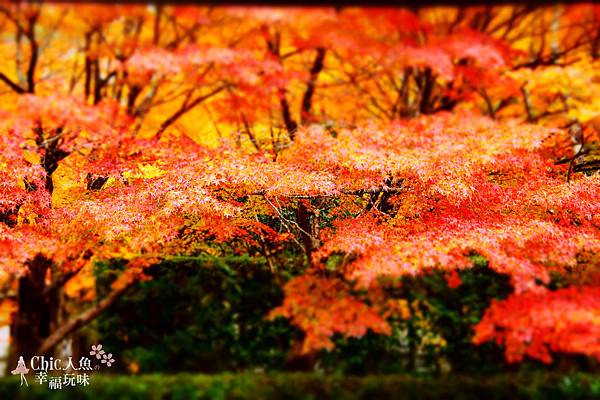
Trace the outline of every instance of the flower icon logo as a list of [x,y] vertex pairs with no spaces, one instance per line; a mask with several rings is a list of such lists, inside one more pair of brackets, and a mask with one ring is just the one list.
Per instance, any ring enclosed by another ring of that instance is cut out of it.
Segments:
[[[97,359],[100,359],[107,356],[105,356],[105,352],[102,348],[102,345],[100,344],[96,344],[98,345],[92,345],[92,350],[90,351],[90,355],[93,356],[95,355]],[[105,362],[103,359],[102,362]]]
[[108,366],[106,367],[111,367],[111,366],[115,361],[112,355],[112,353],[108,353],[107,355],[103,355],[103,360],[102,358],[101,363],[104,363]]

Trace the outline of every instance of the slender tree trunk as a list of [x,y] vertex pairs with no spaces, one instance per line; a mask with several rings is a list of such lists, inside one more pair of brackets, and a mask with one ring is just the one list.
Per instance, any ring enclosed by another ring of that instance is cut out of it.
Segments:
[[302,240],[307,258],[309,263],[312,264],[312,254],[319,245],[318,238],[318,212],[315,212],[314,203],[310,200],[302,199],[298,201],[298,206],[296,210],[296,218],[298,226],[300,229],[300,236]]
[[292,117],[289,104],[287,100],[286,93],[285,89],[281,88],[279,91],[280,102],[282,117],[287,131],[289,136],[292,141],[295,139],[296,132],[298,127],[298,125]]
[[421,78],[422,79],[421,96],[419,107],[419,112],[422,114],[430,114],[430,102],[435,80],[432,73],[431,69],[428,67],[425,69]]
[[312,100],[314,94],[319,73],[321,72],[324,66],[324,63],[326,52],[325,48],[317,48],[317,54],[313,63],[313,65],[310,71],[310,76],[303,98],[302,102],[301,115],[301,124],[305,124],[311,120],[311,116]]
[[29,21],[29,25],[28,29],[27,34],[30,44],[30,59],[29,64],[27,70],[26,76],[28,87],[28,92],[33,94],[35,91],[35,73],[38,60],[39,52],[39,46],[37,42],[35,31],[35,26],[37,19],[37,15],[30,17]]

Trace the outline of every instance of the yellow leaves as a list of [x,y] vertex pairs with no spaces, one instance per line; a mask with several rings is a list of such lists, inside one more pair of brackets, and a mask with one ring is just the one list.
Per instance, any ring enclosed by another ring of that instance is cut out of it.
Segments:
[[256,215],[267,215],[276,217],[278,214],[276,210],[267,202],[263,196],[248,196],[243,205],[241,216],[247,218],[254,219]]
[[67,282],[64,288],[65,290],[65,294],[71,298],[76,298],[83,301],[91,301],[96,297],[95,288],[95,276],[94,276],[91,264],[88,264],[77,274]]
[[156,165],[146,164],[138,164],[138,167],[141,172],[142,177],[145,178],[150,179],[162,176],[167,173],[165,171]]
[[556,66],[540,67],[533,69],[522,69],[508,73],[512,78],[524,84],[536,113],[549,112],[562,112],[566,108],[568,117],[584,123],[589,121],[600,115],[600,72],[600,62],[583,56],[580,61],[564,66]]
[[12,314],[17,311],[18,307],[17,302],[12,299],[6,298],[0,302],[0,326],[10,325],[12,321]]
[[383,318],[396,317],[402,320],[408,320],[411,316],[411,308],[407,299],[389,299],[385,305],[385,311],[382,315]]
[[40,164],[41,162],[40,156],[38,153],[28,150],[24,150],[23,154],[23,158],[28,162],[32,164]]
[[447,346],[447,342],[446,340],[443,336],[436,334],[435,333],[431,331],[427,331],[425,335],[421,338],[421,346],[433,347],[438,348],[443,348]]
[[25,224],[33,225],[36,221],[37,215],[33,206],[28,204],[24,204],[24,205],[20,207],[17,216],[17,226],[21,226]]
[[[168,172],[156,164],[144,163],[137,163],[137,171],[128,170],[123,172],[122,174],[125,179],[152,179],[162,177]],[[106,187],[110,186],[110,182],[107,182]]]
[[78,166],[76,162],[71,163],[72,159],[68,159],[69,163],[61,163],[53,174],[52,179],[53,177],[54,190],[52,194],[52,201],[53,207],[62,207],[67,206],[80,198],[85,188],[84,184],[80,179],[80,173],[77,169]]

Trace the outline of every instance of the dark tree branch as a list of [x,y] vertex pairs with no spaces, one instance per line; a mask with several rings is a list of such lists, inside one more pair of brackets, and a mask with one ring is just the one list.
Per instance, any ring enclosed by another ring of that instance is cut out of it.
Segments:
[[0,81],[4,82],[7,85],[14,91],[19,94],[23,94],[27,92],[27,91],[16,83],[14,82],[3,73],[0,72]]
[[291,140],[294,141],[298,125],[291,115],[290,108],[288,101],[287,100],[285,88],[281,88],[279,91],[280,104],[281,108],[282,116],[286,129],[287,130]]
[[[402,187],[377,187],[379,188],[367,189],[360,189],[356,190],[348,189],[343,189],[338,193],[331,194],[311,195],[293,195],[281,196],[286,198],[307,199],[316,198],[333,197],[341,195],[339,194],[361,196],[365,194],[377,194],[381,193],[394,194],[404,193],[406,189]],[[246,194],[249,195],[255,195],[264,196],[268,195],[267,190],[259,190]]]
[[325,48],[318,48],[317,53],[310,72],[310,77],[303,98],[302,102],[301,115],[301,123],[304,124],[310,117],[311,110],[312,106],[312,98],[314,94],[317,80],[319,74],[322,70],[324,66],[324,61],[326,53]]
[[36,38],[35,31],[35,26],[38,16],[37,12],[28,19],[29,25],[27,30],[25,33],[29,41],[30,45],[30,58],[28,68],[26,73],[26,77],[28,86],[28,93],[35,93],[35,70],[37,65],[39,53],[39,46]]
[[56,330],[43,341],[36,354],[46,354],[65,338],[68,335],[91,322],[98,316],[113,304],[128,290],[136,283],[133,280],[124,286],[114,290],[94,307],[83,312]]
[[229,83],[219,87],[206,94],[199,97],[190,102],[186,102],[173,114],[164,121],[156,133],[157,136],[159,136],[170,126],[174,123],[185,114],[201,103],[216,95],[222,91],[229,87]]

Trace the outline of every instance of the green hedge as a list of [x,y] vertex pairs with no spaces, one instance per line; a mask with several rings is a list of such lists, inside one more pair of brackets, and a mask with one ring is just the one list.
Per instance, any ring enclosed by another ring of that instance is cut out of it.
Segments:
[[450,376],[437,379],[404,375],[377,375],[361,377],[336,375],[323,375],[315,373],[271,374],[240,374],[198,375],[189,374],[128,376],[120,375],[96,375],[92,377],[90,387],[77,387],[54,391],[30,381],[30,387],[19,387],[19,379],[14,377],[0,379],[0,398],[5,399],[145,399],[344,399],[486,399],[585,399],[600,398],[600,375],[574,374],[569,375],[539,374],[501,375],[483,378],[472,376]]
[[[267,371],[312,371],[316,365],[325,372],[361,375],[440,371],[450,366],[454,373],[499,373],[510,370],[504,360],[503,349],[491,343],[479,346],[472,344],[473,327],[480,319],[492,299],[504,298],[512,292],[508,277],[488,269],[484,259],[474,257],[475,267],[461,273],[462,284],[459,288],[449,289],[443,273],[404,278],[401,285],[394,284],[385,289],[388,298],[408,300],[413,306],[413,316],[407,320],[401,318],[389,319],[393,335],[387,336],[369,333],[360,338],[345,338],[340,335],[334,336],[335,349],[304,358],[295,357],[292,348],[303,339],[303,334],[284,319],[269,320],[264,317],[283,302],[282,284],[290,278],[288,271],[277,275],[270,271],[264,258],[243,256],[217,257],[203,255],[195,257],[182,257],[166,261],[145,271],[154,279],[142,282],[99,317],[90,330],[89,345],[100,342],[120,359],[114,367],[120,373],[127,373],[131,365],[136,365],[136,372],[170,374],[185,372],[212,374],[261,369]],[[116,262],[97,265],[99,297],[109,290],[115,271],[124,267]],[[538,369],[548,369],[554,366],[534,365]]]

